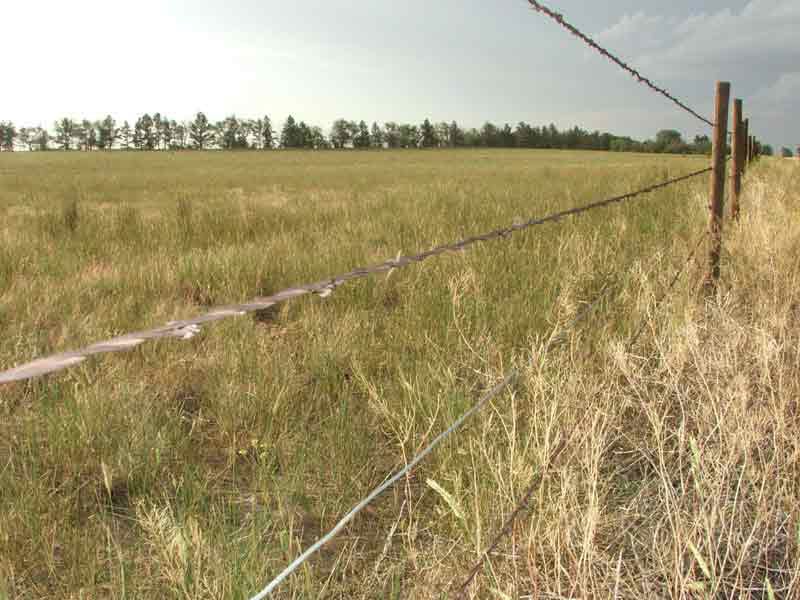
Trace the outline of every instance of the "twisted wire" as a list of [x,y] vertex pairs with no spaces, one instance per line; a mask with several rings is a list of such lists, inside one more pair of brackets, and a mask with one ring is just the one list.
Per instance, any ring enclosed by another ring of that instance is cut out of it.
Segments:
[[218,320],[263,310],[277,304],[303,295],[312,294],[326,297],[346,282],[408,266],[445,253],[461,251],[474,244],[499,239],[506,239],[516,232],[640,197],[649,193],[709,172],[712,168],[706,168],[631,192],[537,218],[439,246],[415,255],[397,257],[372,266],[360,268],[313,283],[285,289],[267,297],[259,297],[245,303],[216,307],[206,313],[190,319],[170,322],[162,327],[131,333],[96,343],[79,350],[52,355],[38,359],[0,373],[0,384],[25,380],[65,369],[81,363],[91,356],[131,350],[146,341],[167,338],[190,339],[199,333],[201,326]]
[[549,8],[536,0],[528,0],[529,4],[537,11],[544,14],[552,19],[565,29],[607,58],[634,77],[641,83],[670,100],[679,107],[701,121],[714,128],[714,123],[701,115],[663,88],[658,86],[634,68],[601,46],[597,42],[564,19],[563,15]]

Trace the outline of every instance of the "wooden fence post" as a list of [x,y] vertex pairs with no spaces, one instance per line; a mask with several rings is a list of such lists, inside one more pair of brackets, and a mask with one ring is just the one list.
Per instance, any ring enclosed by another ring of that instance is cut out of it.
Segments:
[[742,165],[744,157],[742,148],[744,139],[743,134],[742,111],[743,107],[743,103],[741,99],[735,99],[733,109],[731,177],[731,215],[733,219],[738,220],[740,209],[741,179]]
[[726,156],[730,86],[730,82],[716,82],[715,112],[712,145],[712,169],[710,185],[710,208],[709,231],[711,245],[709,255],[709,266],[704,285],[707,292],[714,292],[720,275],[720,263],[722,235],[722,226],[724,206],[724,193],[726,169]]
[[743,172],[746,173],[749,167],[749,156],[748,152],[749,144],[749,117],[744,120],[743,140],[743,144],[744,160],[743,158],[744,167]]

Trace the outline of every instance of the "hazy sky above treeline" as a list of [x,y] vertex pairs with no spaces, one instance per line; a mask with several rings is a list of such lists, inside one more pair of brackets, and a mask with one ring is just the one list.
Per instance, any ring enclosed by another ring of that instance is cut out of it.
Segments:
[[[465,127],[524,120],[536,124],[578,125],[641,138],[653,137],[660,128],[676,128],[688,138],[707,132],[705,126],[641,85],[520,0],[307,0],[300,2],[269,0],[115,0],[2,0],[5,88],[0,100],[0,120],[13,120],[18,126],[49,125],[59,117],[100,119],[107,114],[132,121],[140,114],[157,112],[182,121],[202,110],[214,121],[233,113],[244,118],[270,115],[278,127],[288,114],[327,129],[335,118],[409,122],[455,120]],[[756,135],[777,147],[800,145],[800,123],[795,114],[800,101],[800,0],[673,0],[667,3],[650,0],[547,0],[551,7],[704,115],[711,117],[715,79],[730,80],[734,96],[743,98]]]

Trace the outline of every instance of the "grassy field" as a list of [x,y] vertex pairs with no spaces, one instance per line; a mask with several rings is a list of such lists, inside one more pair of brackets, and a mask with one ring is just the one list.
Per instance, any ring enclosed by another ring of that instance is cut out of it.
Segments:
[[[570,331],[567,343],[538,358],[519,381],[291,578],[275,596],[282,598],[443,598],[461,580],[508,516],[533,476],[541,480],[530,508],[469,590],[474,598],[710,598],[740,596],[788,598],[800,595],[800,412],[800,169],[794,162],[765,160],[748,174],[741,223],[727,223],[722,285],[716,298],[700,295],[704,251],[659,311],[655,305],[705,226],[707,176],[640,199],[339,288],[330,298],[304,297],[261,315],[214,323],[192,340],[149,343],[132,352],[93,359],[69,371],[36,381],[0,387],[0,598],[248,598],[511,368],[522,363],[586,303],[605,293],[592,317]],[[657,182],[707,166],[704,158],[533,151],[1,154],[0,158],[0,370],[39,357],[288,287]],[[647,327],[635,348],[627,343],[641,322]]]

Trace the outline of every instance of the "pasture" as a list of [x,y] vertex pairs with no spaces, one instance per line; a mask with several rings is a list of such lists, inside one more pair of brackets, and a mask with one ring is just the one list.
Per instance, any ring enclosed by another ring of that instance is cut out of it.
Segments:
[[[591,317],[570,330],[566,343],[538,357],[521,380],[380,499],[278,591],[279,598],[444,598],[486,548],[534,475],[541,480],[527,512],[469,590],[475,598],[709,597],[759,589],[787,598],[798,592],[800,537],[800,454],[797,447],[800,316],[800,171],[793,162],[762,160],[746,178],[741,222],[726,222],[722,283],[716,298],[700,294],[705,255],[702,249],[663,306],[656,305],[707,222],[707,175],[644,197],[341,287],[329,297],[306,296],[258,314],[211,324],[192,340],[148,343],[132,352],[98,357],[57,375],[0,387],[0,598],[249,598],[371,490],[468,408],[478,395],[539,349],[587,302],[604,295]],[[22,153],[0,156],[0,368],[248,299],[547,213],[632,190],[708,166],[704,157],[559,151],[460,150],[357,152]],[[642,322],[647,326],[634,348],[627,343]]]

